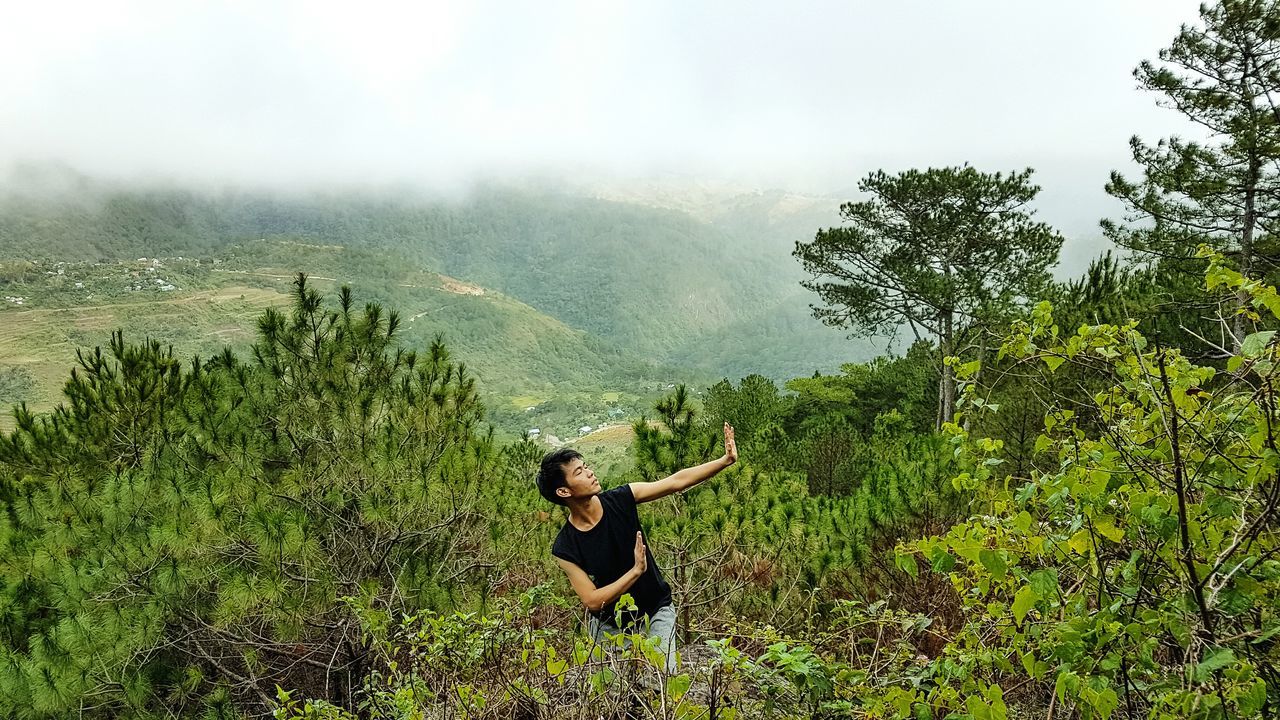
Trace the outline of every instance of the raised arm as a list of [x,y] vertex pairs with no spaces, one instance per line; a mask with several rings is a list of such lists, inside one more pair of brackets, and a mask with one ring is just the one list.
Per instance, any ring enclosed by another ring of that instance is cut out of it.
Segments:
[[710,478],[734,464],[738,457],[733,427],[726,422],[724,426],[724,438],[725,454],[716,460],[681,470],[658,481],[630,483],[636,504],[659,499],[675,493],[681,492]]
[[567,575],[571,585],[581,601],[589,610],[596,612],[615,601],[630,588],[647,569],[647,556],[641,533],[637,532],[633,567],[617,580],[601,588],[597,588],[584,570],[576,564],[562,558],[557,558],[558,563]]

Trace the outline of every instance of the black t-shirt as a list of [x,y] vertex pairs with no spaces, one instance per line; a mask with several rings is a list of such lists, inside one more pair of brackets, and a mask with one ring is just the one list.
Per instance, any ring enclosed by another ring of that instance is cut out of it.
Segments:
[[[570,561],[585,571],[598,588],[610,585],[635,565],[634,553],[636,534],[641,528],[633,494],[628,484],[598,494],[604,511],[601,520],[588,531],[581,531],[567,521],[552,544],[552,556]],[[647,569],[626,592],[632,596],[640,613],[649,617],[659,609],[671,603],[671,589],[659,572],[646,538]],[[612,624],[614,620],[614,602],[594,614],[598,619]],[[623,623],[640,619],[624,613]]]

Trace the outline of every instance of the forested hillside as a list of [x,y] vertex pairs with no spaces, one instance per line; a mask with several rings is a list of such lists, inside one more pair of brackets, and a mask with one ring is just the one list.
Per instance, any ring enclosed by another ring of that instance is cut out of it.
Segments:
[[100,263],[8,263],[5,294],[22,302],[5,302],[0,313],[5,322],[0,332],[0,366],[11,379],[0,387],[8,404],[24,401],[43,411],[60,399],[62,385],[79,349],[107,343],[114,328],[126,327],[131,339],[149,338],[171,345],[183,356],[216,354],[225,346],[242,351],[254,335],[258,314],[266,307],[287,308],[289,288],[298,273],[307,273],[317,286],[351,285],[368,301],[401,309],[402,336],[422,346],[441,336],[465,356],[469,368],[481,382],[490,420],[512,435],[533,425],[571,438],[579,427],[618,418],[609,411],[634,413],[666,384],[698,375],[648,361],[610,341],[573,328],[499,292],[419,269],[394,252],[256,239],[227,247],[213,258],[152,258]]
[[[811,369],[830,369],[868,354],[866,346],[840,341],[809,316],[805,298],[797,292],[798,268],[789,259],[790,245],[812,233],[813,209],[795,213],[767,196],[744,196],[711,220],[660,207],[560,194],[481,188],[464,200],[442,201],[401,193],[293,197],[281,195],[99,189],[91,180],[30,181],[30,192],[13,190],[18,174],[0,205],[0,254],[10,259],[67,261],[132,259],[138,257],[215,257],[231,246],[262,238],[300,242],[294,257],[305,263],[310,245],[331,245],[390,253],[400,262],[499,291],[573,327],[588,332],[657,363],[676,363],[725,377],[745,365],[781,380],[795,372],[795,360],[783,360],[769,349],[785,345]],[[723,341],[754,327],[764,328],[771,340],[762,357],[744,362],[725,357]],[[343,279],[376,281],[378,270],[368,265]],[[34,191],[48,184],[80,188],[74,195]]]

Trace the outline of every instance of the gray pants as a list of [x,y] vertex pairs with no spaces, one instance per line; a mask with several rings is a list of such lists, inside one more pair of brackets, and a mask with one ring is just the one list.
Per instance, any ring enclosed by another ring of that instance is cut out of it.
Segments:
[[[675,636],[677,616],[673,605],[669,604],[657,610],[649,619],[647,628],[643,625],[631,632],[642,633],[648,637],[658,637],[658,649],[666,656],[666,672],[675,673],[677,669]],[[611,623],[601,621],[591,615],[588,625],[588,631],[591,639],[599,645],[605,637],[619,634],[624,632]]]

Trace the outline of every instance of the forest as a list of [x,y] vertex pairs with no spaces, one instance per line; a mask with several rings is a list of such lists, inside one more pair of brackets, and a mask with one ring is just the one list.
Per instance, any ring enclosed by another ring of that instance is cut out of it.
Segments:
[[[600,315],[573,304],[546,333],[613,356],[589,368],[607,383],[626,376],[634,392],[608,395],[627,425],[625,447],[582,447],[608,487],[659,480],[724,453],[724,423],[735,428],[739,461],[712,479],[640,509],[646,537],[673,592],[680,662],[673,673],[644,633],[593,641],[583,632],[587,614],[548,550],[567,517],[533,483],[549,444],[496,426],[517,411],[487,408],[482,380],[447,334],[412,330],[417,288],[341,281],[414,267],[411,286],[470,282],[520,298],[519,309],[478,309],[464,341],[508,336],[571,288],[555,270],[573,263],[621,278],[657,245],[596,257],[590,238],[616,232],[616,215],[595,230],[574,210],[581,242],[542,244],[558,255],[512,266],[502,230],[464,244],[412,245],[423,222],[453,223],[443,239],[506,223],[558,233],[556,203],[601,205],[567,199],[426,211],[402,204],[366,214],[371,199],[298,208],[173,194],[96,199],[84,212],[11,198],[0,226],[28,258],[4,264],[6,296],[58,276],[58,256],[114,267],[144,253],[198,258],[162,279],[198,288],[218,268],[249,273],[286,266],[305,241],[310,265],[266,284],[282,301],[239,309],[254,319],[242,341],[180,354],[169,340],[127,326],[78,351],[55,408],[32,410],[24,401],[40,378],[0,366],[0,400],[13,404],[11,429],[0,433],[0,714],[16,718],[396,718],[874,718],[954,720],[1275,717],[1280,706],[1280,378],[1280,254],[1270,227],[1280,209],[1280,117],[1270,99],[1280,84],[1280,3],[1224,0],[1203,7],[1157,56],[1134,69],[1138,87],[1181,115],[1196,138],[1132,138],[1133,172],[1098,179],[1126,211],[1100,225],[1112,244],[1079,278],[1054,278],[1064,236],[1034,216],[1034,170],[990,171],[969,165],[871,171],[834,219],[792,237],[786,281],[803,290],[832,339],[908,337],[899,352],[793,376],[750,371],[711,381],[672,338],[727,326],[743,338],[741,354],[787,329],[747,331],[785,292],[753,295],[759,307],[710,321],[767,263],[762,254],[708,284],[707,316],[682,314],[679,333],[660,333],[681,303],[679,289],[716,264],[716,233],[672,213],[661,229],[702,259],[659,281],[616,285],[643,298],[589,297],[618,307]],[[552,354],[547,379],[573,361]],[[499,363],[501,342],[474,350]],[[41,286],[44,298],[85,288]]]

